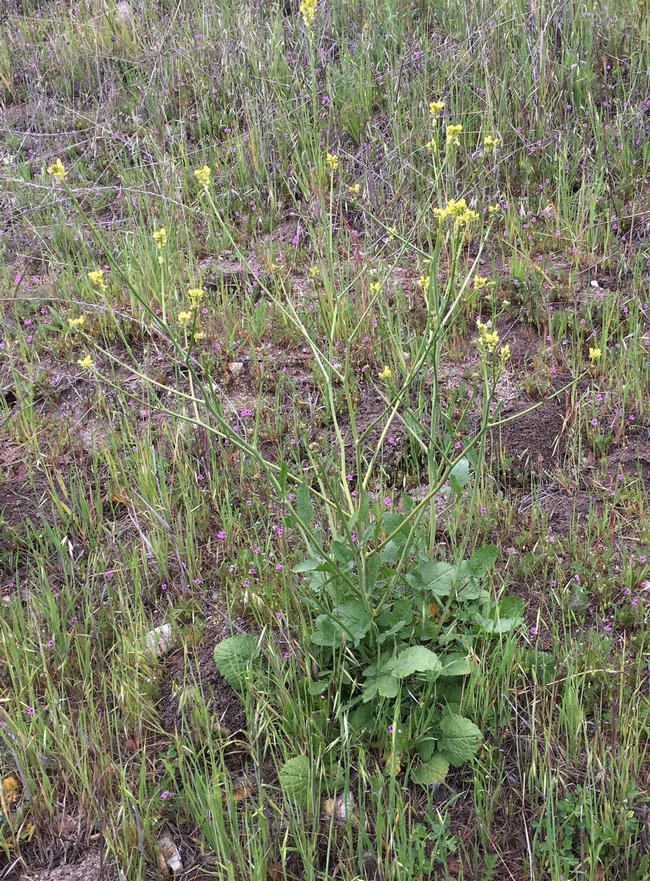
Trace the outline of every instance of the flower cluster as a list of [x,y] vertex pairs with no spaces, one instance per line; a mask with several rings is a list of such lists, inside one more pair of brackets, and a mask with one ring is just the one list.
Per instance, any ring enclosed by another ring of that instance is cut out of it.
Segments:
[[463,128],[462,124],[451,124],[446,126],[446,138],[447,146],[459,146],[460,143],[458,135],[462,132]]
[[383,380],[388,379],[392,376],[392,372],[388,366],[384,366],[383,370],[378,373],[379,378]]
[[81,315],[76,318],[68,318],[68,323],[70,327],[74,328],[78,327],[82,327],[85,322],[85,315]]
[[445,103],[441,101],[431,101],[429,104],[429,108],[431,115],[433,118],[433,124],[435,125],[437,120],[436,119],[437,115],[444,109]]
[[211,168],[205,165],[200,169],[194,170],[194,175],[205,188],[209,184],[211,175]]
[[478,342],[481,347],[486,349],[490,353],[494,352],[499,342],[499,336],[497,330],[491,330],[491,321],[485,323],[478,319],[477,322],[477,327],[479,334]]
[[85,358],[77,360],[77,364],[81,367],[85,369],[89,369],[93,367],[93,362],[92,358],[89,354],[84,357]]
[[452,217],[458,225],[463,225],[479,218],[478,212],[469,209],[465,199],[461,198],[460,200],[450,199],[445,208],[433,208],[434,215],[441,221],[448,217]]
[[54,177],[60,181],[64,180],[68,173],[59,157],[53,164],[47,168],[47,172]]
[[602,353],[600,348],[593,348],[589,347],[589,356],[592,361],[598,361],[601,357]]
[[188,295],[193,309],[198,308],[199,304],[203,297],[204,293],[203,289],[200,287],[196,288],[190,288],[188,291]]
[[491,135],[486,135],[483,140],[483,146],[487,149],[496,149],[499,144],[499,138],[490,136]]
[[107,286],[103,280],[103,270],[98,270],[92,271],[87,274],[91,282],[101,290],[106,290]]
[[167,235],[165,227],[162,227],[158,230],[153,232],[152,236],[154,240],[157,244],[159,249],[164,248],[167,242]]
[[333,173],[338,167],[339,160],[338,159],[338,155],[327,152],[326,157],[326,162],[328,167]]
[[178,321],[182,324],[188,324],[192,319],[192,311],[181,311],[178,315]]
[[307,28],[309,28],[314,20],[317,4],[317,0],[301,0],[299,11],[303,18],[304,23]]

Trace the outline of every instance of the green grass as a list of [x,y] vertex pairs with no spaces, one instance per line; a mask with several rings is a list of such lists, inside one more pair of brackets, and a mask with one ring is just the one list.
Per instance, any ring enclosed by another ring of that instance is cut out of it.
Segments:
[[[647,677],[649,393],[650,29],[642,0],[590,3],[319,2],[309,29],[293,4],[142,1],[128,10],[93,0],[68,8],[24,0],[3,13],[0,53],[0,571],[0,858],[17,871],[60,861],[70,842],[101,849],[129,880],[162,876],[159,838],[167,830],[192,876],[243,879],[645,879],[647,875],[649,697]],[[450,758],[445,719],[463,716],[482,736],[439,786],[423,780],[430,753]],[[254,656],[241,664],[230,692],[211,663],[215,643],[243,633],[258,637]],[[433,675],[430,653],[413,670],[399,653],[424,644],[443,661],[454,651],[468,667],[462,675]],[[460,223],[432,212],[462,198],[476,217]],[[174,647],[152,655],[149,632],[169,623]],[[497,562],[471,578],[467,567],[493,546]],[[301,755],[307,771],[291,789],[285,767]],[[67,173],[62,181],[48,171],[60,158]]]

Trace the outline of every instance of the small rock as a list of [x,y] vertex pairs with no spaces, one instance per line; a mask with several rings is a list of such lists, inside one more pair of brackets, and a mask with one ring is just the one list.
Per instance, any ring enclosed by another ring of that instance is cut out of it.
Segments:
[[335,824],[343,824],[353,812],[355,803],[352,793],[342,793],[334,798],[325,800],[323,804],[323,812],[328,819],[333,816]]
[[179,850],[169,834],[166,832],[158,838],[159,855],[159,859],[161,870],[165,867],[171,870],[172,874],[177,875],[183,871],[183,864],[181,859]]
[[596,281],[595,279],[590,282],[591,287],[596,289],[599,288],[599,284],[597,280]]
[[157,656],[166,654],[173,647],[173,635],[171,625],[166,623],[150,631],[145,637],[145,652],[151,658],[156,658]]
[[242,370],[244,365],[243,362],[235,361],[233,362],[229,362],[228,367],[229,371],[234,374],[239,374]]

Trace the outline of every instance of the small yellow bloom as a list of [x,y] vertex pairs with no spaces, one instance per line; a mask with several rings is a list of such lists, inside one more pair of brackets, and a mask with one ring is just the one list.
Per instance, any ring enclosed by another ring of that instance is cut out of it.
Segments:
[[77,327],[82,327],[85,322],[85,317],[86,316],[82,315],[76,318],[69,318],[68,320],[69,326],[74,328]]
[[15,777],[9,776],[2,781],[2,787],[6,801],[9,803],[14,803],[18,797],[18,783]]
[[358,183],[348,187],[349,194],[350,193],[354,195],[358,194],[360,190],[360,186]]
[[447,146],[458,146],[460,142],[458,136],[462,132],[463,128],[462,124],[451,124],[446,126]]
[[211,168],[205,164],[201,169],[194,170],[194,175],[205,188],[209,184],[211,175]]
[[488,277],[482,277],[478,275],[474,277],[474,290],[477,291],[481,289],[487,285],[488,281]]
[[333,172],[338,168],[339,160],[337,155],[327,152],[326,157],[326,162],[329,168]]
[[83,359],[79,359],[77,363],[81,368],[89,369],[93,367],[93,362],[92,357],[88,354]]
[[308,29],[311,25],[315,16],[317,2],[314,0],[302,0],[299,9],[301,15],[305,25]]
[[178,320],[181,324],[185,324],[189,323],[192,319],[192,311],[183,311],[178,314]]
[[103,270],[96,270],[88,273],[87,275],[91,282],[103,291],[107,287],[103,280]]
[[309,272],[312,277],[312,278],[316,278],[319,274],[319,268],[315,265],[310,267]]
[[589,356],[592,361],[598,361],[601,357],[602,353],[600,348],[593,348],[589,347]]
[[154,240],[157,244],[159,249],[161,249],[166,246],[167,240],[167,235],[165,227],[162,227],[158,230],[153,232],[152,236]]
[[436,153],[438,148],[437,147],[437,143],[436,141],[433,137],[425,146],[426,150],[431,153]]
[[51,175],[56,178],[60,181],[64,180],[68,173],[65,168],[60,158],[57,158],[53,165],[47,168],[47,172]]
[[387,241],[389,242],[393,240],[394,236],[396,236],[398,232],[396,226],[392,226],[388,228],[388,232]]
[[511,353],[509,344],[505,344],[507,345],[502,346],[500,350],[500,359],[503,365],[510,359]]
[[495,149],[499,144],[499,138],[490,136],[491,135],[486,135],[483,140],[483,146],[487,149]]
[[205,333],[203,332],[195,332],[193,336],[194,336],[194,341],[198,343],[200,341],[205,337]]
[[379,282],[371,282],[369,285],[369,289],[371,293],[378,293],[381,288],[381,283]]
[[498,213],[500,210],[500,205],[496,204],[494,205],[489,205],[488,208],[489,213],[492,214]]
[[197,308],[204,295],[204,292],[202,288],[198,287],[199,288],[190,288],[188,291],[188,296],[190,300],[191,304],[193,308]]
[[427,276],[421,275],[418,281],[418,285],[422,288],[428,288],[430,284],[430,276]]
[[435,117],[444,109],[445,103],[441,101],[433,101],[429,103],[429,109],[432,116]]
[[388,366],[384,366],[383,370],[378,373],[379,378],[383,380],[386,379],[390,378],[392,376],[392,372]]
[[477,328],[479,332],[479,346],[483,347],[490,353],[494,352],[499,342],[499,336],[497,330],[491,331],[491,321],[484,323],[479,319],[477,322]]

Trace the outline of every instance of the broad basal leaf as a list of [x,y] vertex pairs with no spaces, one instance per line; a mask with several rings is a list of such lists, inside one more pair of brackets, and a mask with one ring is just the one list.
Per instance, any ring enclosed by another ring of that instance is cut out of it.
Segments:
[[441,729],[442,735],[438,740],[438,750],[443,753],[452,765],[459,767],[474,757],[479,748],[482,738],[482,734],[479,728],[471,721],[457,714],[451,714],[444,717],[441,722]]
[[450,595],[453,588],[455,573],[455,569],[450,564],[443,562],[428,562],[420,565],[419,570],[425,590],[431,591],[438,597],[446,597]]
[[309,788],[310,764],[308,757],[302,755],[288,760],[279,771],[279,780],[282,791],[285,797],[300,802],[305,801]]
[[237,635],[223,640],[217,644],[214,650],[214,658],[216,667],[219,672],[233,688],[241,688],[244,682],[246,672],[250,663],[258,653],[258,638],[252,635]]
[[426,786],[443,783],[449,770],[449,762],[446,757],[438,752],[434,752],[430,759],[414,768],[411,773],[411,779],[419,785]]
[[403,650],[398,656],[395,662],[394,674],[399,678],[409,677],[416,672],[438,672],[442,666],[438,656],[433,652],[424,646],[411,646]]

